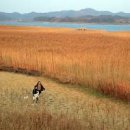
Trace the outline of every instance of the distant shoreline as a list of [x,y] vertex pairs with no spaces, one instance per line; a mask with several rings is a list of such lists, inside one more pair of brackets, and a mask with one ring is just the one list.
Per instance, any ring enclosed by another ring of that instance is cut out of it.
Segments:
[[[31,22],[31,25],[30,22],[6,22],[8,23],[3,22],[1,23],[0,21],[0,27],[4,26],[7,27],[30,27],[34,28],[32,27],[36,28],[34,27],[41,28],[50,28],[54,29],[52,28],[63,29],[81,29],[81,30],[83,29],[95,31],[99,31],[114,32],[130,32],[130,25],[120,25],[114,24],[116,25],[112,24],[81,24],[65,23],[60,23],[54,22],[56,23],[44,22]],[[21,23],[23,24],[18,24]]]
[[[28,31],[25,29],[29,29],[33,30],[34,33],[34,28],[36,32],[41,31],[57,32],[57,31],[61,33],[61,32],[66,33],[67,31],[67,33],[69,32],[76,31],[76,30],[80,32],[84,33],[88,32],[86,33],[90,32],[97,33],[97,32],[104,33],[110,33],[114,34],[121,33],[121,34],[130,33],[130,30],[126,30],[122,31],[124,30],[120,31],[110,31],[98,29],[83,28],[69,28],[65,27],[67,28],[63,27],[53,27],[39,26],[24,26],[10,25],[0,25],[1,30],[3,27],[3,29],[7,28],[13,30],[11,29],[16,29],[20,31],[20,30],[23,31],[23,30]],[[123,36],[124,38],[124,35]]]
[[[32,22],[32,23],[38,23],[39,22],[39,23],[61,23],[61,24],[63,23],[63,24],[88,24],[88,25],[97,25],[98,24],[98,25],[130,25],[130,23],[114,23],[114,22],[113,23],[106,23],[104,22],[104,23],[98,23],[98,22],[97,23],[95,22],[95,23],[89,23],[89,22],[59,22],[57,21],[57,22],[51,22],[51,21],[24,21],[24,20],[23,21],[13,20],[12,21],[0,21],[0,24],[1,22],[18,22],[18,23],[21,23],[24,22],[24,23],[29,23]],[[0,25],[1,25],[1,24]]]

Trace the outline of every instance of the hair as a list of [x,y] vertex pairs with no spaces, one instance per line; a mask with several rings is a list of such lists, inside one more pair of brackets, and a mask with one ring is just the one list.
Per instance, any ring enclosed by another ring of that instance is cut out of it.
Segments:
[[35,86],[38,86],[39,82],[40,83],[42,82],[40,81],[39,80]]
[[40,87],[38,85],[39,83],[40,82],[40,86],[42,86],[40,88],[41,90],[45,89],[42,84],[41,81],[40,81],[38,81],[36,85],[35,84],[34,89],[38,88],[37,89]]

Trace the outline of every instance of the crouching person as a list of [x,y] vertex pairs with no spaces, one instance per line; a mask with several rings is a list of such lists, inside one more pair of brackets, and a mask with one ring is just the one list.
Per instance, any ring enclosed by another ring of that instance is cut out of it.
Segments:
[[34,87],[33,92],[32,90],[33,96],[33,102],[36,102],[37,103],[39,99],[39,95],[40,95],[42,91],[45,91],[45,89],[39,80],[38,82]]

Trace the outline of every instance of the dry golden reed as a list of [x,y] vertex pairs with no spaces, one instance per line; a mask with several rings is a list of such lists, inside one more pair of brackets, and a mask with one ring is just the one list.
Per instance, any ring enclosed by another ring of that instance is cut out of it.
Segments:
[[[130,111],[129,107],[130,105],[119,101],[113,100],[108,99],[110,98],[101,97],[89,91],[84,92],[79,89],[74,89],[75,85],[71,85],[61,84],[53,80],[44,77],[36,76],[29,76],[21,74],[17,74],[8,72],[0,72],[0,113],[0,130],[130,130]],[[39,100],[37,104],[33,103],[32,98],[32,88],[40,78],[43,84],[46,88],[46,91],[41,94]]]
[[128,101],[130,98],[130,36],[130,32],[113,32],[97,31],[87,30],[83,31],[74,29],[47,28],[21,27],[10,27],[0,26],[0,63],[5,66],[12,66],[15,68],[23,68],[29,70],[36,70],[40,72],[44,75],[57,79],[62,82],[67,83],[79,84],[85,87],[93,88],[103,93],[119,98],[124,99]]

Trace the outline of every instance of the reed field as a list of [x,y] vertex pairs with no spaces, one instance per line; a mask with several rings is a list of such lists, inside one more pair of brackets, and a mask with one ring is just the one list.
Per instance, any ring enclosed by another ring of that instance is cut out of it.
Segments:
[[[53,110],[54,98],[52,98],[52,94],[50,90],[50,89],[43,93],[39,103],[33,103],[32,98],[32,91],[33,87],[36,83],[39,78],[35,78],[26,76],[18,75],[5,72],[0,72],[0,90],[1,88],[0,97],[0,130],[51,130],[75,130],[75,129],[79,130],[83,130],[86,128],[85,127],[81,125],[81,124],[75,116],[71,117],[69,113],[68,115],[67,112],[63,112],[59,110],[58,112],[57,112]],[[57,98],[56,102],[58,102],[59,98]],[[54,93],[56,92],[53,89]]]
[[91,88],[104,94],[128,101],[130,101],[130,32],[110,32],[93,30],[71,29],[57,28],[23,27],[14,27],[0,26],[0,62],[1,66],[5,66],[12,67],[15,69],[22,68],[28,71],[38,71],[42,75],[55,79],[63,83],[67,83],[74,84],[81,86],[85,88]]
[[[84,92],[79,89],[74,89],[75,85],[71,85],[61,84],[55,81],[42,77],[30,76],[0,71],[0,126],[0,130],[130,130],[130,111],[129,107],[130,105],[125,103],[107,98],[101,96],[101,97],[89,91]],[[34,86],[39,79],[43,84],[46,89],[46,91],[41,94],[38,103],[36,104],[32,102],[32,90]]]

